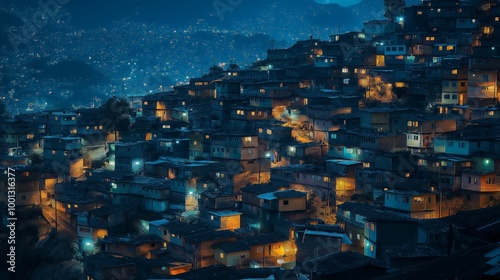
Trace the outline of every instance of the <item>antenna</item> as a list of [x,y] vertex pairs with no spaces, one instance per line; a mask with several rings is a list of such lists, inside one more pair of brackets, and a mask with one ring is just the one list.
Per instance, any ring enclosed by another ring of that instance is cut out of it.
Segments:
[[124,94],[125,88],[125,78],[122,78],[122,97],[125,98],[125,92]]

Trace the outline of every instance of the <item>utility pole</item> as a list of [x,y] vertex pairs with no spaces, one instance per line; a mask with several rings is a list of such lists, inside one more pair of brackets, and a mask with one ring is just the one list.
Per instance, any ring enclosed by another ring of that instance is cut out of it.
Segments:
[[441,183],[440,185],[441,179],[441,164],[439,161],[438,178],[438,187],[440,196],[439,201],[439,218],[443,217],[442,216],[442,196]]
[[261,171],[260,162],[261,158],[259,156],[257,160],[258,160],[258,182],[260,185],[261,181]]
[[58,215],[57,205],[57,201],[55,197],[54,195],[54,197],[55,217],[55,221],[56,233],[58,229],[58,217],[57,213]]
[[262,258],[263,266],[261,267],[265,268],[265,247],[266,246],[262,245],[263,252],[262,253]]
[[124,94],[125,90],[125,78],[122,78],[122,98],[125,98],[125,92]]

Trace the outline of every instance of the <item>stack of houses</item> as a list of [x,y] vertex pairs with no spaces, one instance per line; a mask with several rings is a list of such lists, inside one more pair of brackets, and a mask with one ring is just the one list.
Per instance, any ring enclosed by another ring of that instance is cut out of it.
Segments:
[[[130,275],[171,276],[213,266],[238,269],[261,268],[294,269],[307,279],[329,279],[333,277],[397,277],[411,270],[409,266],[416,263],[435,269],[427,261],[451,261],[468,252],[483,254],[479,275],[498,275],[498,263],[486,262],[498,255],[498,236],[500,189],[500,108],[499,104],[500,38],[500,6],[497,1],[483,0],[458,1],[446,0],[424,0],[421,5],[406,7],[397,20],[377,20],[366,22],[362,31],[334,35],[327,41],[312,38],[297,42],[289,48],[269,50],[266,58],[245,69],[235,66],[210,72],[168,92],[160,92],[142,97],[140,110],[132,111],[130,127],[118,130],[97,117],[103,108],[40,112],[20,115],[0,122],[1,165],[16,166],[18,205],[42,205],[44,216],[61,230],[72,232],[86,255],[85,272],[90,279],[98,279],[112,268],[120,267]],[[7,188],[3,184],[0,202],[5,204]]]

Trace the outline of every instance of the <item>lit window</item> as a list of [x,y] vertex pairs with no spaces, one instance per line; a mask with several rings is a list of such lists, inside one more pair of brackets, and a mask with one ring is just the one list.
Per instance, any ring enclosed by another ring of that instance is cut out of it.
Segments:
[[495,17],[494,19],[497,23],[500,19],[499,17]]
[[349,73],[348,68],[342,68],[342,73],[348,73],[348,71]]
[[266,133],[269,135],[273,134],[272,133],[272,130],[268,129],[267,129]]
[[258,129],[259,133],[262,133],[264,131],[262,130],[264,129],[260,128]]
[[439,46],[439,51],[442,51],[443,50],[443,46]]
[[245,142],[251,142],[252,141],[252,137],[246,137],[244,138]]
[[413,204],[418,204],[423,203],[424,199],[423,197],[414,197],[413,202],[415,203]]
[[422,15],[422,11],[417,11],[418,16],[419,15]]
[[144,105],[147,106],[148,104],[148,102],[146,101],[144,101]]
[[222,253],[219,254],[220,258],[224,258],[224,253],[220,252]]
[[205,138],[208,139],[211,137],[208,135],[206,135]]
[[427,165],[427,161],[422,159],[419,159],[418,161],[418,165],[421,166],[426,166]]
[[57,153],[56,152],[55,150],[52,150],[52,153],[53,155]]
[[451,51],[454,50],[454,46],[450,46],[452,45],[448,46],[447,47],[447,51]]

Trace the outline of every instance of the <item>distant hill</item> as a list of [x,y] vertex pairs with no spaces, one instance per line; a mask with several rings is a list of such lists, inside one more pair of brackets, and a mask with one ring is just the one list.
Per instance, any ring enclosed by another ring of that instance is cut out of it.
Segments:
[[62,61],[57,63],[53,65],[43,65],[43,60],[35,60],[29,65],[35,69],[42,69],[41,77],[53,79],[62,82],[84,82],[88,85],[102,83],[106,81],[105,75],[99,71],[95,69],[90,65],[83,61],[74,60]]
[[[302,14],[313,25],[323,25],[330,24],[334,26],[340,24],[351,29],[367,19],[379,14],[383,9],[383,0],[363,0],[354,6],[342,7],[336,4],[319,4],[313,0],[241,0],[241,4],[234,7],[230,6],[231,1],[223,0],[216,1],[198,0],[169,1],[157,0],[125,1],[121,0],[89,0],[85,1],[71,1],[62,7],[72,15],[74,26],[81,28],[91,28],[106,25],[115,20],[125,20],[144,22],[152,22],[178,26],[195,23],[197,19],[204,19],[209,23],[220,27],[233,28],[234,20],[242,20],[259,18],[265,21],[270,19],[262,16],[275,14],[279,16],[294,15],[290,19],[294,19],[295,15]],[[27,5],[35,8],[37,1],[23,0],[2,0],[6,5],[11,4],[22,7]],[[225,13],[216,13],[225,9]],[[419,0],[411,0],[412,3]]]

